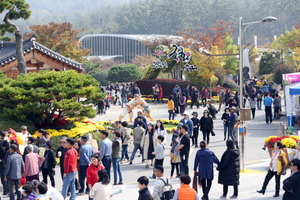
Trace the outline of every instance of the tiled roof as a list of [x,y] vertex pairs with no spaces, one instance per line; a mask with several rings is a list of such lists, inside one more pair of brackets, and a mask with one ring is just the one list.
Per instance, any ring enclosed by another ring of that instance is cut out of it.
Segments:
[[[24,54],[26,54],[30,52],[35,49],[36,49],[59,61],[63,62],[80,70],[83,70],[82,65],[82,64],[65,57],[54,51],[46,47],[35,41],[35,38],[31,38],[23,41],[23,48]],[[4,47],[0,46],[0,67],[1,67],[15,60],[16,58],[16,43],[14,42],[9,42],[3,41],[3,46]]]

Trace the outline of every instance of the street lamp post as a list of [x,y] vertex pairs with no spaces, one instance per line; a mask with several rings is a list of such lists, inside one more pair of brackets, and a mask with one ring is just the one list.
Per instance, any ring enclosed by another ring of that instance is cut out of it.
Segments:
[[[263,18],[261,21],[258,21],[243,23],[242,21],[242,17],[239,18],[239,73],[239,82],[240,86],[239,90],[240,96],[239,103],[240,109],[243,105],[243,72],[242,74],[243,68],[243,51],[242,47],[243,39],[243,35],[246,29],[250,26],[254,24],[266,22],[270,22],[275,21],[278,19],[276,18],[271,16]],[[241,145],[240,150],[241,148],[240,157],[240,171],[244,171],[244,134],[242,134],[241,137]],[[246,26],[243,31],[242,28],[243,26]]]

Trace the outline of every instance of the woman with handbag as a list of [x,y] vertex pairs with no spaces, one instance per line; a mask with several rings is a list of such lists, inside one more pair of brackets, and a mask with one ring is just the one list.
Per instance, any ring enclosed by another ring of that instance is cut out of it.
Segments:
[[285,175],[288,162],[286,156],[285,152],[281,149],[283,149],[283,144],[279,141],[277,141],[274,145],[274,149],[271,160],[269,169],[264,181],[262,188],[262,189],[257,191],[257,192],[263,194],[264,196],[266,188],[269,182],[272,178],[274,175],[275,177],[275,195],[272,197],[277,197],[279,196],[280,184],[280,179],[281,175]]
[[229,185],[232,185],[234,189],[234,194],[229,198],[232,199],[236,199],[238,195],[239,176],[240,168],[240,164],[239,157],[240,153],[238,149],[236,149],[234,145],[234,141],[228,139],[226,143],[227,149],[222,156],[221,160],[217,168],[219,172],[218,181],[218,183],[223,185],[223,195],[219,198],[227,198],[228,188]]
[[203,115],[200,120],[200,129],[202,132],[203,136],[203,140],[205,140],[209,145],[210,135],[211,131],[212,133],[213,127],[213,121],[209,114],[209,111],[208,110],[204,110]]

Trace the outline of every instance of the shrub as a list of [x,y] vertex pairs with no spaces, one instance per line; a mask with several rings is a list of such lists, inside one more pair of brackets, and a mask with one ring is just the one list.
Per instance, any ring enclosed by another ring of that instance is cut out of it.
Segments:
[[238,89],[239,87],[234,81],[229,78],[225,78],[225,80],[223,86],[224,87],[232,89]]
[[134,81],[141,78],[142,76],[141,70],[135,65],[131,64],[119,64],[121,65],[116,65],[114,66],[109,70],[107,79],[110,81],[117,82],[115,81],[122,82],[129,82]]
[[172,91],[175,85],[179,85],[178,86],[183,89],[187,85],[193,86],[191,85],[193,84],[189,81],[182,80],[164,79],[152,79],[150,80],[146,79],[142,79],[135,82],[135,84],[137,84],[141,91],[141,94],[145,95],[149,95],[153,94],[153,92],[152,88],[154,85],[156,83],[161,85],[163,89],[163,96],[168,96],[172,94]]
[[282,84],[282,80],[283,80],[282,74],[291,73],[295,71],[295,68],[293,66],[286,64],[280,64],[282,65],[277,65],[274,69],[273,77],[273,81],[278,84]]
[[20,120],[15,118],[5,119],[1,118],[3,119],[0,119],[0,130],[8,130],[6,129],[11,128],[18,132],[22,131],[21,130],[21,126],[25,125],[26,127],[27,125],[27,129],[32,135],[37,129],[34,125],[32,121],[28,120]]

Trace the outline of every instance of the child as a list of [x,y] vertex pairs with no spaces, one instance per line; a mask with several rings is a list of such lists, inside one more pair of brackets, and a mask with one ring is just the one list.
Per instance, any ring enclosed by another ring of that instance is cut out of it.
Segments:
[[247,127],[244,123],[241,124],[240,120],[237,120],[236,124],[234,125],[233,136],[235,139],[234,139],[236,147],[239,148],[238,145],[238,138],[239,130],[239,126],[242,125],[244,129],[244,135],[246,135],[246,131]]
[[171,120],[171,117],[173,121],[174,119],[174,114],[175,116],[174,109],[175,109],[174,106],[173,95],[170,95],[169,98],[168,102],[168,106],[169,120]]
[[[154,155],[155,155],[155,159],[154,168],[158,165],[159,165],[163,166],[164,156],[164,152],[165,148],[163,143],[164,139],[164,136],[160,135],[157,137],[158,145],[156,147],[154,152],[151,153]],[[150,179],[156,179],[154,172],[151,178],[150,176]]]
[[171,161],[170,159],[171,163],[171,171],[170,178],[173,178],[173,174],[176,167],[176,177],[179,177],[179,166],[181,162],[180,153],[177,151],[176,150],[180,144],[180,142],[179,138],[177,138],[173,141],[172,146],[170,153]]

